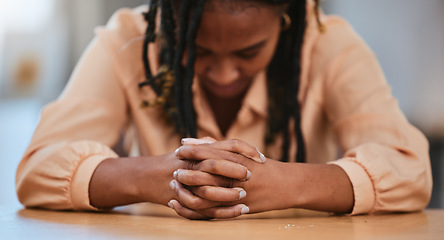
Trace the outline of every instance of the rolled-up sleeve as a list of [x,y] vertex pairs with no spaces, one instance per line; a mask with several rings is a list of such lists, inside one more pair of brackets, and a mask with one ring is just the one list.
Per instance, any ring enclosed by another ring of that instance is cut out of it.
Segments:
[[[392,96],[390,87],[387,83],[375,56],[349,26],[340,20],[333,28],[337,29],[336,36],[328,36],[322,41],[329,41],[331,45],[331,61],[329,61],[325,76],[324,95],[324,104],[329,120],[332,122],[341,147],[345,153],[343,158],[330,163],[340,166],[348,175],[354,190],[354,206],[352,214],[357,214],[375,212],[412,211],[424,209],[429,201],[431,195],[432,183],[430,160],[428,152],[428,142],[424,135],[407,121],[400,109],[397,100]],[[334,39],[349,39],[341,42]]]
[[28,207],[37,207],[60,210],[97,210],[89,202],[89,181],[95,169],[103,160],[118,156],[108,147],[97,142],[85,141],[79,141],[66,144],[52,144],[51,146],[41,149],[30,157],[25,160],[26,164],[21,164],[17,178],[17,194],[21,202]]
[[97,30],[97,35],[85,52],[73,73],[67,86],[59,99],[48,105],[42,110],[40,120],[32,139],[17,169],[16,180],[16,186],[18,198],[25,206],[55,209],[96,210],[89,202],[89,183],[96,167],[105,159],[119,157],[111,149],[117,142],[128,120],[128,109],[125,88],[122,83],[121,68],[117,61],[124,45],[128,43],[128,39],[132,39],[137,32],[129,19],[134,19],[134,13],[130,10],[121,10],[115,14],[106,27]]

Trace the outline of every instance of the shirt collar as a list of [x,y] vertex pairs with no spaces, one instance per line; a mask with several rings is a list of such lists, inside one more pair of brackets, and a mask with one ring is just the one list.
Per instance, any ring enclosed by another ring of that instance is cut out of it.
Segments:
[[[266,81],[266,75],[264,70],[258,74],[253,80],[242,103],[241,110],[244,109],[251,111],[251,113],[263,118],[267,117],[267,110],[268,103]],[[193,102],[197,116],[196,120],[198,126],[208,132],[214,134],[211,136],[218,138],[222,138],[221,134],[209,104],[207,100],[204,92],[199,83],[199,80],[196,76],[193,81],[192,89],[193,95]]]
[[266,82],[266,72],[262,71],[256,76],[251,85],[244,99],[243,103],[243,107],[247,107],[260,116],[267,117],[268,113],[268,96]]

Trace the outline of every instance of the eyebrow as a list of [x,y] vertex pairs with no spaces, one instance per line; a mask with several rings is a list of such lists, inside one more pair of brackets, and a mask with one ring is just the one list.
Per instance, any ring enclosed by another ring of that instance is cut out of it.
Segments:
[[[250,46],[237,50],[232,51],[236,53],[246,52],[250,51],[255,50],[264,46],[267,41],[268,40],[263,40],[259,42]],[[208,49],[197,44],[196,43],[196,47],[202,49],[202,50],[211,52],[212,51]]]

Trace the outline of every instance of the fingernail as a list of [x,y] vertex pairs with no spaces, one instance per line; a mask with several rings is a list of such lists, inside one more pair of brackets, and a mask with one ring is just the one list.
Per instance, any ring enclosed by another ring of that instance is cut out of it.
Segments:
[[179,152],[181,148],[180,146],[179,149],[178,147],[175,151],[175,154],[177,158],[181,159],[179,156]]
[[181,143],[184,144],[189,141],[192,140],[194,140],[194,138],[183,138],[182,140],[181,138]]
[[209,144],[213,143],[215,142],[209,139],[204,139],[188,138],[183,138],[181,141],[181,142],[184,146],[186,144],[190,145],[194,145]]
[[241,190],[243,191],[240,191],[239,196],[239,200],[245,198],[247,194],[245,190]]
[[254,161],[262,164],[263,162],[263,160],[257,157],[252,157],[251,159],[255,160]]
[[246,180],[249,180],[251,178],[252,174],[247,168],[247,173]]
[[174,201],[172,200],[171,199],[168,203],[168,206],[173,209],[174,209],[174,206],[172,202]]
[[246,192],[243,188],[237,187],[232,189],[237,189],[235,190],[239,191],[239,196],[238,200],[239,200],[246,197],[247,193]]
[[179,168],[178,170],[176,170],[173,174],[173,176],[176,180],[178,175],[178,174],[180,170]]
[[173,190],[177,189],[176,188],[176,181],[174,180],[172,180],[169,185],[171,186],[169,187]]
[[250,210],[248,206],[244,205],[241,210],[241,214],[245,214],[249,212]]
[[266,158],[263,153],[260,152],[258,148],[255,149],[259,152],[257,153],[259,153],[261,162],[264,163],[266,162]]
[[257,157],[252,157],[250,158],[259,163],[265,163],[266,161],[266,156],[265,158],[264,154],[261,153],[257,147],[256,149],[260,157],[259,158]]

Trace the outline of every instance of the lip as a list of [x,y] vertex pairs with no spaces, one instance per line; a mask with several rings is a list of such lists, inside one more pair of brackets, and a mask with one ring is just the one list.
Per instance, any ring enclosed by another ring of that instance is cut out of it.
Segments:
[[211,80],[207,80],[204,84],[211,93],[217,96],[221,97],[228,98],[236,96],[241,92],[243,91],[242,85],[243,85],[241,80],[237,80],[229,84],[225,85],[221,85],[210,81]]

